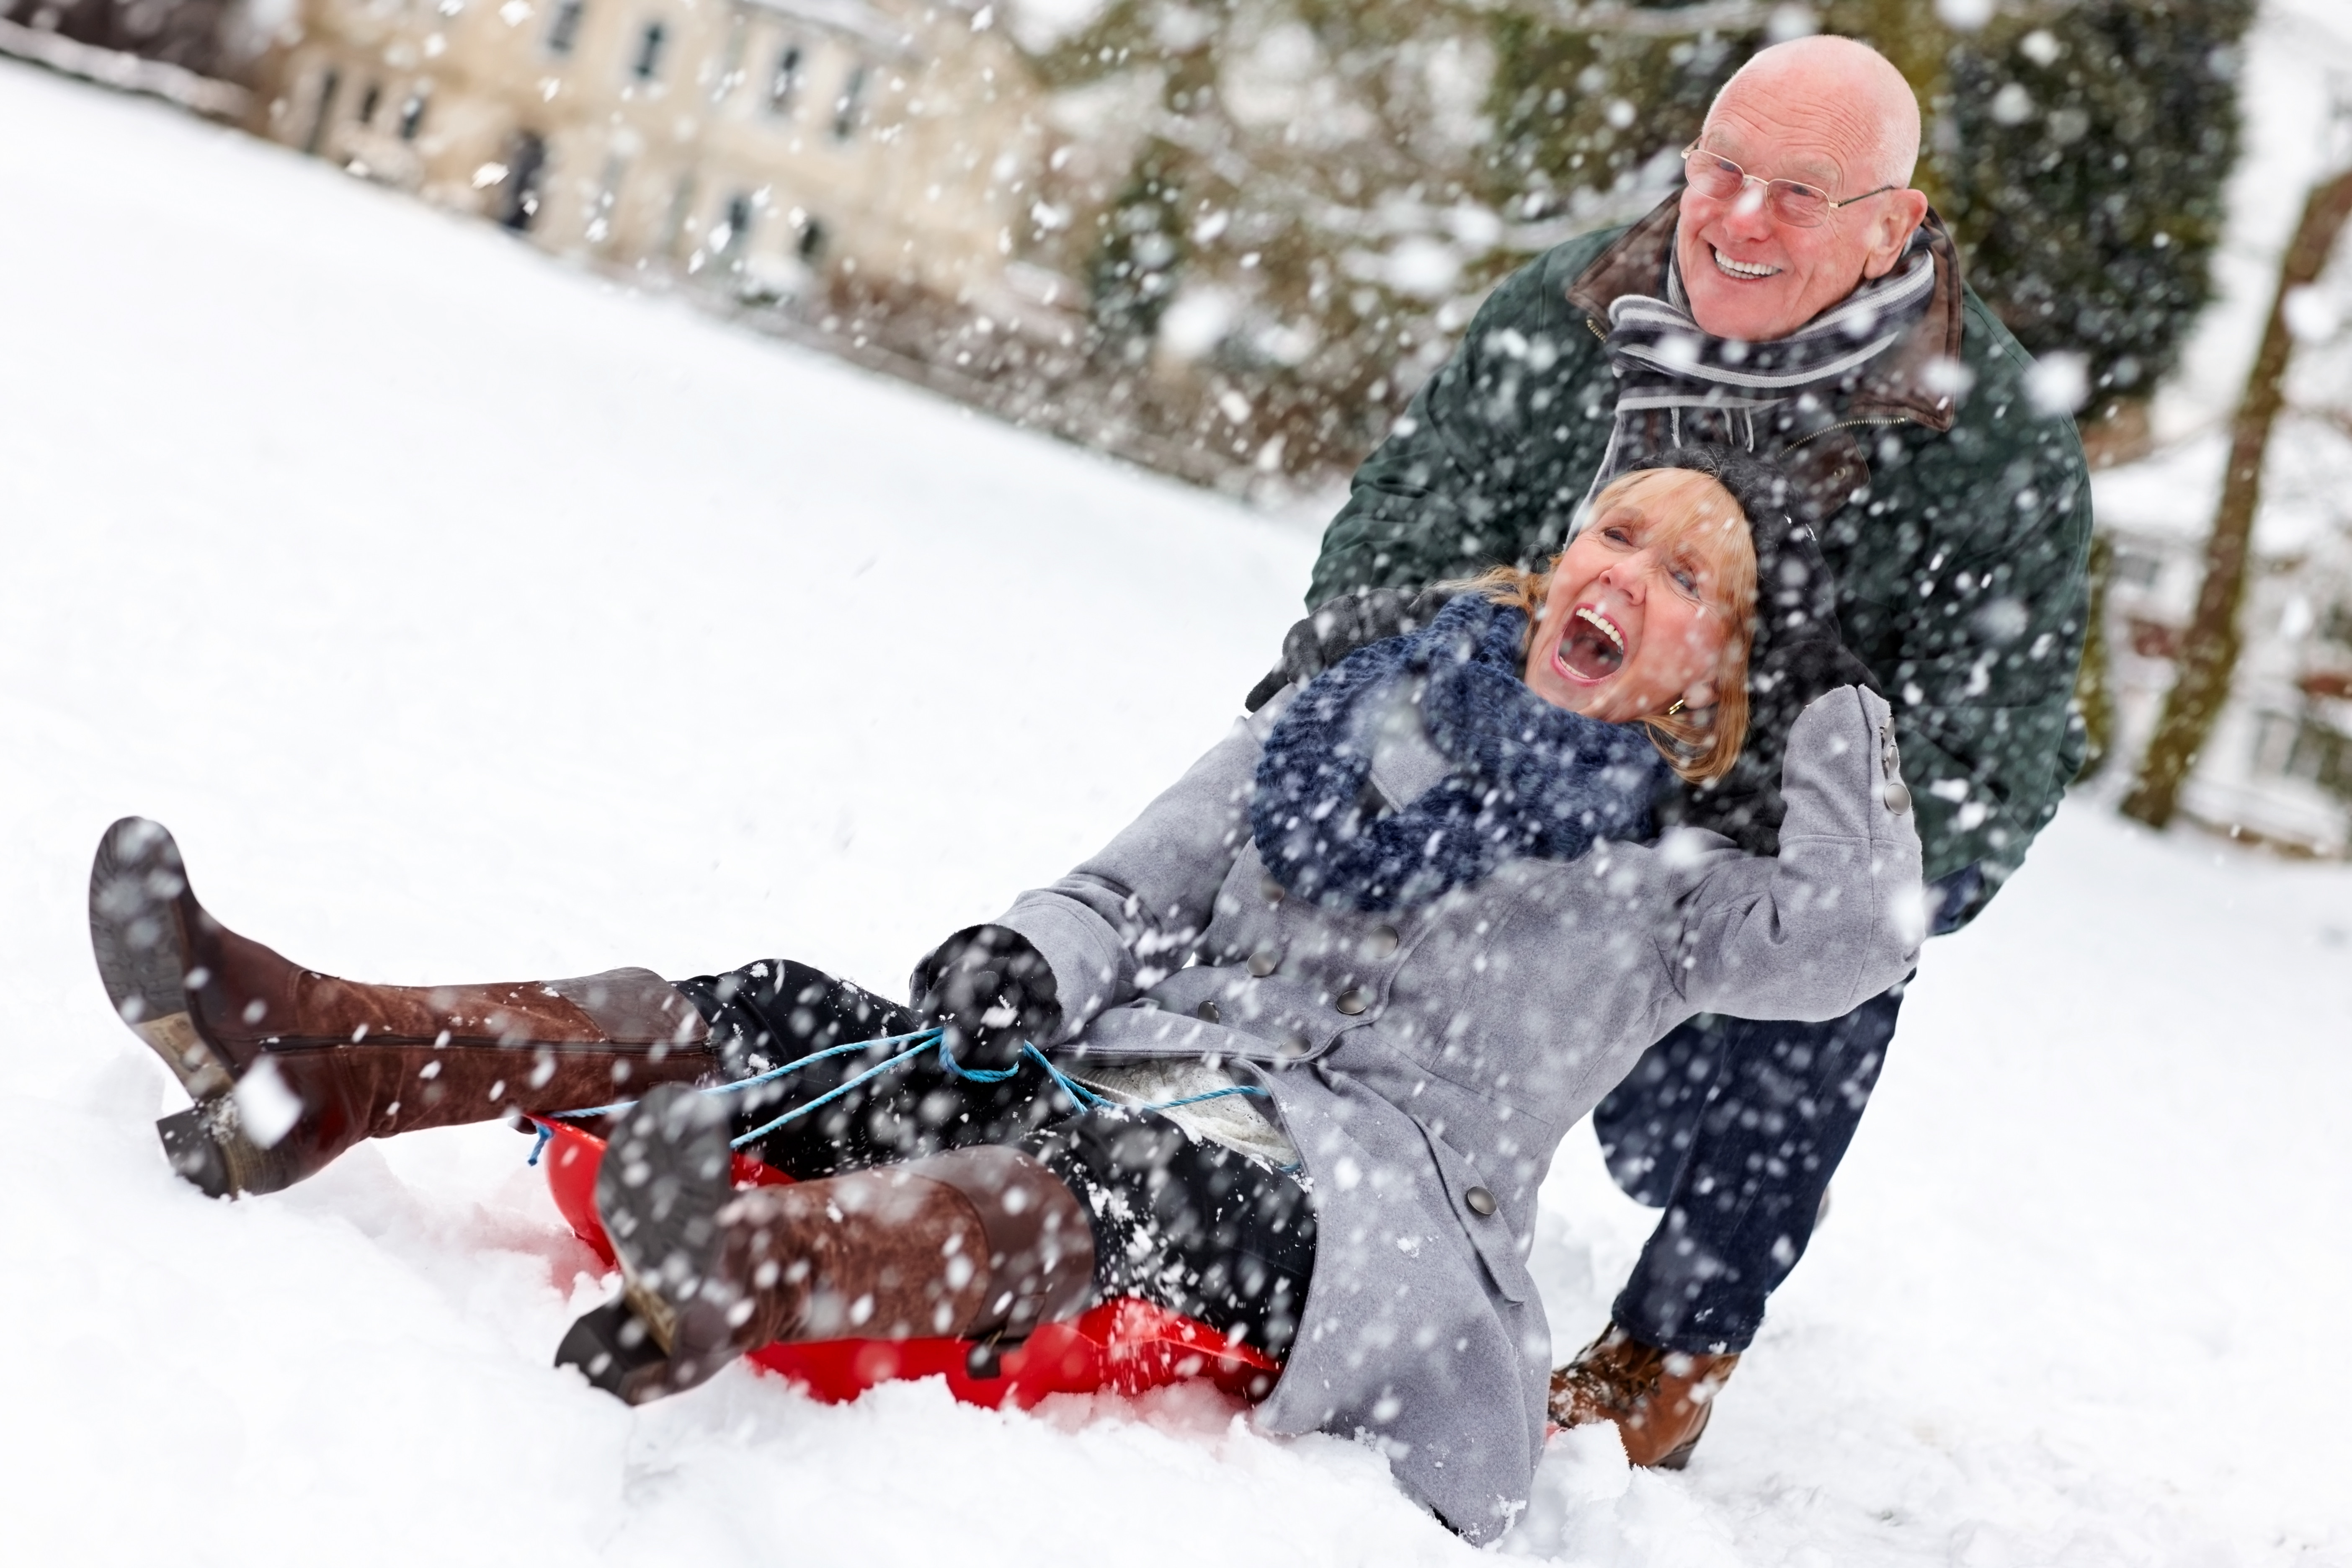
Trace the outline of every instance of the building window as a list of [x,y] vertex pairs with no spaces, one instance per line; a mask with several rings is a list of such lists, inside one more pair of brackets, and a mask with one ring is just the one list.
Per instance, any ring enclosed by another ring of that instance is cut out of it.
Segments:
[[658,21],[646,24],[641,33],[637,51],[632,70],[635,79],[650,82],[657,78],[667,37],[665,26]]
[[2336,731],[2314,716],[2269,712],[2259,716],[2254,760],[2256,771],[2305,780],[2332,794],[2352,800],[2352,737]]
[[313,155],[319,153],[331,124],[332,110],[340,85],[340,76],[338,70],[330,68],[322,74],[310,131],[305,143],[304,152]]
[[416,94],[407,98],[401,110],[398,133],[403,142],[413,142],[417,138],[425,112],[427,100],[423,94]]
[[2352,799],[2352,739],[2314,720],[2306,720],[2301,726],[2286,764],[2286,773],[2308,779],[2333,794]]
[[2161,574],[2163,562],[2158,555],[2131,550],[2117,551],[2112,570],[2113,580],[2116,584],[2129,588],[2145,590],[2155,586]]
[[519,232],[530,230],[540,212],[541,186],[546,166],[546,147],[543,139],[532,132],[518,132],[510,145],[506,179],[506,202],[499,220],[504,227]]
[[782,115],[789,112],[793,103],[801,80],[803,60],[803,51],[798,45],[787,45],[779,55],[769,88],[769,108],[771,112]]
[[2352,600],[2339,600],[2331,605],[2320,617],[2317,633],[2322,639],[2352,649]]
[[806,217],[802,225],[795,252],[801,260],[814,266],[821,260],[827,239],[824,226],[814,217]]
[[709,247],[712,254],[721,260],[733,261],[742,254],[748,244],[754,218],[754,205],[750,195],[739,193],[729,199],[719,223],[710,236]]
[[552,16],[545,40],[548,53],[559,57],[569,57],[575,47],[583,9],[583,0],[561,0]]
[[851,69],[835,107],[833,135],[836,141],[845,142],[850,139],[856,129],[861,100],[867,79],[867,68],[859,64]]
[[371,127],[381,101],[381,89],[379,85],[372,82],[364,89],[357,113],[357,122],[362,129]]

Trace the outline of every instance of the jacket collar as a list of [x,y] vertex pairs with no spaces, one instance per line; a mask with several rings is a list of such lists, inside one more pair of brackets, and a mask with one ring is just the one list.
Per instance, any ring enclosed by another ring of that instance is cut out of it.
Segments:
[[[1844,400],[1844,412],[1859,417],[1900,416],[1939,432],[1949,430],[1957,412],[1948,377],[1935,374],[1939,363],[1959,362],[1962,342],[1964,296],[1961,267],[1947,226],[1931,208],[1923,223],[1936,270],[1936,286],[1924,316],[1900,339],[1867,366],[1854,390]],[[1671,195],[1603,248],[1568,286],[1565,297],[1605,333],[1609,326],[1609,307],[1625,294],[1660,295],[1677,225],[1679,195]]]

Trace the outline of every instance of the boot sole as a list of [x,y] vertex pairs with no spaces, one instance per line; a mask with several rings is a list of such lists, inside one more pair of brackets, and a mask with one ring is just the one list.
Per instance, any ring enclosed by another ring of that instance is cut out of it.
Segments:
[[229,1062],[201,1036],[185,987],[191,964],[180,901],[184,894],[194,902],[178,847],[166,829],[147,819],[128,816],[114,823],[101,838],[90,876],[89,907],[92,949],[103,984],[119,1016],[154,1051],[199,1106],[223,1098],[234,1087],[236,1076]]
[[615,1129],[599,1169],[595,1188],[596,1207],[624,1273],[624,1302],[667,1357],[667,1370],[658,1387],[645,1387],[642,1399],[680,1391],[704,1382],[739,1354],[722,1307],[708,1299],[703,1286],[711,1279],[721,1243],[719,1212],[732,1197],[732,1154],[727,1137],[729,1120],[723,1104],[684,1085],[659,1086],[644,1097]]

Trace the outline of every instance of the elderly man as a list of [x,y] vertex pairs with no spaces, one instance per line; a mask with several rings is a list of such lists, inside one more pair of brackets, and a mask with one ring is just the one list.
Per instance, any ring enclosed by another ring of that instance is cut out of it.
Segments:
[[[1385,443],[1364,463],[1325,538],[1307,602],[1321,606],[1289,638],[1283,675],[1307,675],[1356,643],[1411,623],[1413,590],[1502,563],[1539,563],[1561,548],[1596,486],[1663,445],[1727,441],[1776,457],[1811,499],[1837,592],[1842,639],[1895,705],[1942,931],[1970,919],[2017,865],[2082,760],[2069,699],[2085,627],[2090,492],[2073,421],[2027,395],[2027,355],[1964,283],[1950,237],[1910,180],[1919,145],[1919,110],[1901,75],[1873,49],[1845,38],[1811,37],[1762,50],[1725,87],[1686,154],[1684,191],[1631,227],[1569,241],[1504,280]],[[1564,1424],[1616,1421],[1636,1463],[1680,1467],[1700,1436],[1718,1389],[1759,1329],[1767,1298],[1802,1254],[1893,1036],[1901,987],[1824,1025],[1702,1018],[1665,1039],[1594,1113],[1602,1149],[1622,1188],[1664,1213],[1600,1337],[1554,1378],[1553,1413]],[[1765,852],[1776,851],[1778,753],[1766,743],[1722,789],[1668,806]]]

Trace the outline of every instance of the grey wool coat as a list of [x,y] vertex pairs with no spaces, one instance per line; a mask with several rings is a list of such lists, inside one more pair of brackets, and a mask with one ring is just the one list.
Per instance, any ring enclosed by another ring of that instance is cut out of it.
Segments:
[[[1520,859],[1436,901],[1383,915],[1328,910],[1281,893],[1251,842],[1247,813],[1262,739],[1295,693],[1285,693],[1235,729],[1101,851],[1050,887],[1022,894],[1001,921],[1027,936],[1051,964],[1065,1013],[1062,1035],[1039,1044],[1065,1062],[1206,1057],[1261,1083],[1304,1163],[1318,1215],[1317,1252],[1301,1329],[1259,1424],[1276,1434],[1322,1430],[1377,1444],[1406,1490],[1474,1542],[1500,1536],[1525,1503],[1544,1440],[1551,1342],[1526,1264],[1540,1184],[1564,1133],[1669,1029],[1703,1010],[1753,1019],[1838,1017],[1897,982],[1913,966],[1923,928],[1919,841],[1895,776],[1890,711],[1877,695],[1848,686],[1817,699],[1792,728],[1782,773],[1788,810],[1778,859],[1750,858],[1711,833],[1679,828],[1647,845],[1601,843],[1573,862]],[[1447,769],[1416,722],[1388,725],[1373,753],[1372,784],[1392,805],[1415,798]]]

